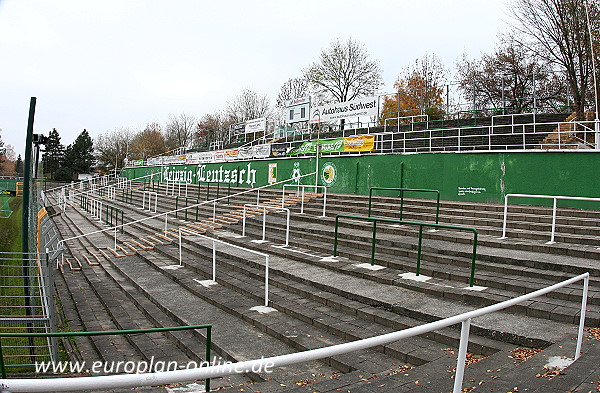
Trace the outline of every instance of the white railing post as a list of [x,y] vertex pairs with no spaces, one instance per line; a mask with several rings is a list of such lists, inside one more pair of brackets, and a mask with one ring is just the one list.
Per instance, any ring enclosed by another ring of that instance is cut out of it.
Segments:
[[178,228],[179,242],[179,266],[182,266],[182,233],[181,228]]
[[287,246],[289,245],[289,241],[290,223],[290,211],[289,209],[285,209],[287,210],[287,219],[286,226],[287,228],[286,233],[286,237],[285,246]]
[[325,217],[326,215],[326,210],[327,192],[327,187],[324,187],[323,204],[323,215],[321,216]]
[[300,214],[303,214],[304,212],[304,207],[305,191],[305,187],[302,187],[302,191],[301,206],[301,210]]
[[553,198],[553,207],[552,220],[551,237],[550,241],[546,243],[549,244],[554,244],[556,222],[557,204],[557,197]]
[[212,244],[212,279],[215,283],[216,281],[216,243],[213,239]]
[[469,339],[469,332],[470,328],[471,318],[462,321],[461,328],[461,333],[457,363],[455,376],[454,381],[454,386],[453,393],[461,393],[463,381],[466,357]]
[[265,255],[265,307],[268,307],[269,301],[268,293],[269,291],[269,255]]
[[263,207],[263,220],[262,237],[262,241],[265,241],[266,235],[266,207]]
[[216,199],[213,203],[213,223],[216,223]]
[[116,251],[117,241],[117,227],[115,224],[114,231],[114,248]]
[[501,239],[505,239],[506,237],[507,218],[508,200],[509,194],[505,195],[504,211],[503,220],[503,224],[502,235]]
[[260,192],[260,188],[258,188],[257,191],[257,199],[256,204],[259,205]]
[[584,278],[583,290],[582,295],[582,303],[580,313],[580,318],[578,332],[577,340],[576,351],[574,358],[576,361],[581,355],[581,349],[584,329],[585,325],[586,311],[588,294],[589,284],[589,275]]
[[169,212],[165,213],[164,230],[165,234],[167,233],[168,225],[168,213]]
[[247,205],[244,205],[243,214],[242,234],[242,236],[245,236],[246,220],[246,209]]

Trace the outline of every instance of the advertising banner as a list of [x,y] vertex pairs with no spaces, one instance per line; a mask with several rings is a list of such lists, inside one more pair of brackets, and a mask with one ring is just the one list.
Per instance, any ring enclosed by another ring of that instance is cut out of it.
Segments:
[[282,157],[286,155],[287,154],[288,146],[286,143],[275,143],[271,144],[271,157]]
[[[344,152],[344,138],[334,138],[336,139],[321,140],[319,144],[320,146],[320,153]],[[316,154],[317,141],[305,141],[299,146],[289,151],[287,155],[312,154]]]
[[224,162],[225,160],[225,151],[221,151],[223,150],[214,152],[214,161],[217,162]]
[[235,136],[235,135],[239,135],[244,133],[246,124],[245,122],[240,122],[242,123],[237,123],[230,126],[231,133]]
[[253,146],[253,157],[256,158],[267,158],[270,156],[271,150],[271,145],[269,144],[265,144],[261,145],[257,145]]
[[253,158],[253,150],[251,146],[244,146],[246,147],[242,147],[238,148],[238,159],[249,159]]
[[377,116],[378,107],[377,102],[377,97],[368,97],[345,102],[315,107],[311,109],[310,122],[326,122],[349,118],[365,116]]
[[[366,136],[361,136],[320,140],[320,153],[346,152],[360,152],[373,151],[374,147],[374,136],[370,135]],[[306,141],[299,146],[290,150],[286,155],[312,154],[316,154],[317,141]]]
[[238,159],[239,153],[239,149],[231,149],[225,151],[225,157],[226,161],[232,161],[236,159]]
[[244,132],[247,134],[248,133],[253,133],[262,132],[266,131],[266,118],[259,118],[257,119],[249,120],[245,122],[245,128]]
[[363,136],[348,137],[344,138],[344,152],[364,152],[373,151],[374,147],[375,140],[375,136],[371,135]]

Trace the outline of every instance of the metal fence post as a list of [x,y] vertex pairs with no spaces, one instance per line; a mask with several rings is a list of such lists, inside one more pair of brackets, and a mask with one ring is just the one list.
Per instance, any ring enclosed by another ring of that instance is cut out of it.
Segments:
[[417,258],[416,275],[419,276],[420,274],[421,261],[422,245],[422,239],[423,225],[419,225],[419,237],[418,241]]
[[556,218],[557,213],[557,197],[553,198],[553,208],[552,221],[551,238],[549,242],[546,244],[551,244],[555,243],[554,239],[555,239]]
[[376,225],[377,221],[373,220],[372,239],[371,261],[371,265],[374,265],[375,263],[376,242]]

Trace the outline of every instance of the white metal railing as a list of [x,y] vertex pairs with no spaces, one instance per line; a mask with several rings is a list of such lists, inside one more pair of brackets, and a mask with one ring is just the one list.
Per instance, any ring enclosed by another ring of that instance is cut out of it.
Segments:
[[[595,121],[543,122],[538,122],[535,113],[525,113],[527,114],[499,115],[492,117],[491,124],[460,127],[436,128],[418,130],[414,129],[416,123],[412,122],[410,131],[391,132],[387,131],[387,122],[398,118],[392,118],[384,120],[384,131],[371,133],[370,124],[363,134],[375,135],[376,139],[373,152],[383,153],[392,152],[452,151],[491,150],[516,150],[558,148],[558,149],[591,148],[600,149],[596,142],[587,142],[592,140],[600,127]],[[526,141],[528,136],[543,136],[553,134],[559,135],[557,141],[544,143],[537,138],[530,142]],[[514,118],[526,115],[533,115],[533,123],[514,123]],[[493,119],[510,116],[513,120],[512,124],[496,124]],[[418,115],[399,118],[425,117],[427,115]],[[565,134],[572,142],[563,142]],[[471,133],[478,130],[486,130],[485,133]],[[341,154],[357,154],[356,153],[331,153],[332,155]],[[346,123],[346,128],[351,129],[351,123]],[[581,126],[579,130],[572,129],[576,126]],[[582,134],[584,138],[579,138],[576,134]],[[511,141],[501,140],[510,137]]]
[[168,229],[168,216],[187,209],[191,209],[211,203],[213,203],[214,209],[216,209],[216,202],[222,200],[253,192],[262,189],[282,184],[293,181],[299,181],[299,179],[310,176],[314,176],[316,172],[312,172],[307,174],[287,179],[282,181],[243,191],[230,195],[203,202],[157,214],[111,227],[94,231],[87,233],[60,240],[59,245],[64,243],[67,241],[89,236],[110,231],[114,231],[115,245],[116,248],[116,241],[117,237],[116,233],[118,228],[129,226],[141,222],[160,218],[164,216],[164,227],[165,233]]
[[253,204],[244,204],[243,215],[242,236],[245,236],[246,227],[247,207],[254,207],[258,209],[262,209],[263,211],[262,239],[262,241],[266,241],[266,220],[267,210],[278,212],[283,211],[287,213],[286,225],[285,246],[289,246],[290,220],[290,209],[281,207],[283,208],[273,206]]
[[175,192],[176,187],[177,187],[177,196],[181,196],[181,193],[182,185],[185,186],[185,195],[183,196],[187,197],[188,195],[188,183],[186,182],[177,181],[166,179],[165,178],[166,188],[165,195],[168,196],[169,194],[169,187],[171,187],[171,195],[174,196],[176,195]]
[[391,118],[386,118],[384,121],[384,132],[387,132],[387,125],[388,121],[391,121],[396,120],[399,125],[401,120],[410,120],[411,127],[411,131],[414,131],[414,127],[415,121],[416,119],[423,118],[425,122],[429,122],[429,116],[427,114],[423,115],[403,116]]
[[264,297],[264,306],[268,307],[269,297],[268,295],[269,291],[269,255],[264,253],[249,249],[240,246],[207,236],[198,233],[181,227],[178,228],[179,238],[179,265],[183,267],[182,252],[182,233],[184,232],[207,240],[212,241],[212,281],[216,283],[216,243],[222,244],[231,247],[253,254],[261,256],[265,258],[265,274]]
[[552,199],[553,201],[552,217],[551,234],[550,241],[547,242],[547,244],[551,244],[555,243],[556,218],[557,212],[557,200],[564,200],[587,201],[600,201],[600,198],[588,197],[560,196],[543,195],[527,194],[506,194],[505,196],[504,209],[503,220],[502,237],[499,239],[505,239],[507,238],[506,234],[508,210],[508,201],[509,197],[535,198],[538,199]]
[[[143,191],[142,205],[140,209],[151,212],[156,213],[157,211],[157,206],[158,194],[157,192],[149,191]],[[152,197],[154,197],[154,208],[152,212],[152,209]],[[149,200],[148,201],[147,208],[146,205],[146,199]],[[146,198],[146,195],[149,196]]]
[[426,324],[390,333],[355,341],[302,352],[239,362],[230,364],[155,373],[115,375],[108,376],[40,379],[33,378],[25,379],[0,379],[3,391],[20,392],[76,391],[133,387],[176,383],[185,381],[219,377],[250,372],[254,370],[263,370],[267,367],[278,367],[326,358],[388,344],[403,339],[412,337],[461,323],[461,335],[454,384],[453,393],[461,393],[463,380],[471,319],[501,310],[546,294],[579,281],[584,280],[583,292],[574,361],[580,357],[586,311],[589,283],[589,273],[585,273],[550,286],[506,301]]
[[297,188],[297,190],[302,189],[301,198],[301,214],[305,213],[304,212],[305,190],[307,188],[314,188],[316,193],[319,188],[323,188],[323,212],[322,217],[326,217],[326,212],[327,190],[328,186],[308,185],[298,185],[284,184],[282,188],[282,202],[281,207],[283,208],[285,205],[285,188],[288,187],[288,188],[293,187]]

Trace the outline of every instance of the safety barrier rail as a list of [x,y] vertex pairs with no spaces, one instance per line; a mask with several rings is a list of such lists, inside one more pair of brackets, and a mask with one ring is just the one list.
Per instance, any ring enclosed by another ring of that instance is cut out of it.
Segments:
[[228,365],[214,365],[209,367],[153,373],[70,378],[26,379],[1,379],[0,383],[5,391],[20,392],[73,391],[137,387],[150,385],[171,384],[185,381],[247,373],[252,371],[284,366],[327,358],[389,344],[401,340],[421,335],[461,323],[461,330],[454,382],[453,393],[462,393],[465,364],[469,339],[471,322],[475,318],[505,309],[549,293],[582,280],[583,284],[582,299],[574,360],[580,359],[583,336],[589,285],[589,273],[585,273],[545,288],[505,301],[419,326],[351,342],[290,354],[233,363]]
[[216,283],[216,243],[222,244],[231,247],[253,254],[261,256],[265,258],[265,274],[264,297],[264,306],[267,307],[269,303],[269,255],[264,253],[249,249],[230,243],[224,241],[200,234],[194,231],[180,227],[178,228],[179,238],[179,265],[182,266],[182,233],[186,232],[191,235],[200,237],[207,240],[212,241],[212,281]]
[[419,233],[417,254],[416,276],[420,275],[422,244],[423,227],[431,227],[445,229],[451,229],[471,231],[473,234],[473,242],[469,284],[470,288],[474,286],[474,279],[475,269],[478,232],[476,228],[448,225],[428,223],[407,221],[391,219],[379,218],[337,214],[335,221],[334,248],[334,256],[337,256],[338,240],[339,219],[343,217],[358,220],[369,221],[373,222],[371,257],[371,265],[374,265],[375,259],[376,232],[377,222],[394,223],[408,225],[414,225],[419,227]]
[[290,219],[290,209],[286,208],[281,208],[273,206],[264,205],[244,204],[243,217],[242,236],[245,236],[246,222],[247,212],[247,207],[254,207],[258,209],[262,209],[263,211],[262,239],[262,241],[265,241],[266,233],[266,216],[267,210],[278,212],[283,211],[287,213],[286,226],[285,246],[289,245]]
[[550,241],[547,242],[547,244],[554,244],[555,235],[556,227],[557,205],[557,200],[591,201],[595,201],[596,202],[600,201],[600,198],[594,197],[584,197],[562,196],[541,195],[531,194],[506,194],[505,197],[503,221],[502,237],[499,239],[507,239],[506,233],[508,213],[508,201],[509,197],[533,198],[538,199],[552,199],[553,201],[552,217],[551,236]]
[[403,218],[404,196],[405,191],[406,192],[436,193],[436,216],[435,223],[438,224],[439,223],[440,201],[440,190],[427,189],[405,188],[399,188],[377,187],[371,187],[369,193],[369,200],[368,217],[371,217],[372,205],[372,195],[374,190],[400,191],[401,204],[400,205],[400,220],[404,219]]
[[304,212],[305,190],[307,188],[314,188],[316,193],[319,188],[323,188],[323,212],[322,217],[326,216],[327,187],[326,186],[310,185],[300,185],[284,184],[282,188],[282,208],[284,207],[285,201],[285,188],[296,187],[297,189],[302,188],[301,199],[301,214],[305,213]]
[[[123,330],[103,331],[79,332],[53,332],[31,333],[9,333],[0,331],[0,338],[18,338],[25,337],[30,338],[41,337],[46,338],[69,337],[90,337],[110,335],[120,335],[143,334],[161,332],[166,332],[188,330],[206,329],[205,348],[205,360],[209,364],[211,353],[211,345],[212,325],[208,324],[202,325],[181,326],[171,327]],[[0,339],[0,373],[2,378],[7,381],[13,381],[7,378],[6,369],[4,361],[4,356]],[[210,392],[210,378],[205,378],[205,391]]]

